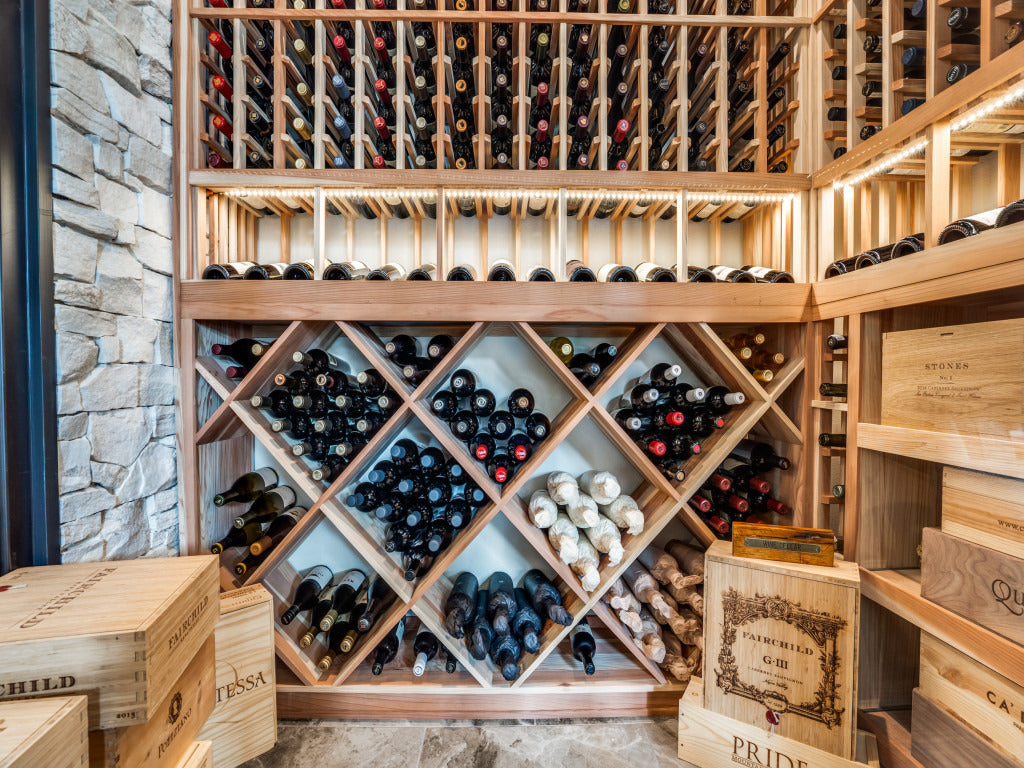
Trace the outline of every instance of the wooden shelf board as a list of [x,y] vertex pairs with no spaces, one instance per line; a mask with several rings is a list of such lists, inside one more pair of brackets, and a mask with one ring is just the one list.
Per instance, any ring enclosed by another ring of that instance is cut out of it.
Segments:
[[910,710],[858,710],[857,728],[868,731],[875,735],[879,754],[882,764],[886,768],[926,768],[911,756]]
[[875,34],[881,34],[882,30],[882,23],[881,19],[867,18],[861,18],[856,21],[855,28],[858,31],[863,31]]
[[809,319],[809,284],[658,283],[640,284],[580,283],[411,282],[287,281],[183,281],[179,287],[181,317],[189,319],[206,320],[225,319],[254,321],[311,320],[391,322],[399,311],[410,322],[436,322],[438,306],[445,306],[449,323],[488,321],[561,322],[568,316],[580,323],[732,322],[740,305],[751,322],[802,322]]
[[872,571],[860,568],[862,595],[979,661],[1019,685],[1024,685],[1024,656],[1019,645],[979,625],[921,597],[920,570],[890,570]]
[[837,497],[830,494],[825,494],[820,497],[820,503],[824,505],[841,504],[845,503],[844,497]]
[[813,283],[813,312],[815,320],[820,320],[900,306],[943,300],[972,294],[1024,285],[1024,258],[1020,257],[1019,244],[1024,225],[1018,224],[982,232],[977,235],[876,265],[867,270],[858,270],[839,277]]
[[891,38],[892,45],[915,46],[923,46],[926,42],[926,38],[927,34],[926,30],[914,30],[904,29],[892,33]]
[[973,436],[881,425],[861,422],[857,427],[857,448],[889,453],[943,464],[1024,479],[1024,440],[1012,440],[981,436]]
[[972,61],[977,62],[980,56],[979,46],[974,45],[954,44],[948,44],[938,48],[936,55],[937,59],[944,61]]
[[816,409],[827,410],[840,411],[844,412],[848,411],[848,402],[831,400],[827,401],[821,400],[811,400],[811,407]]
[[843,89],[832,88],[825,91],[822,98],[826,101],[845,101],[847,97],[847,91]]

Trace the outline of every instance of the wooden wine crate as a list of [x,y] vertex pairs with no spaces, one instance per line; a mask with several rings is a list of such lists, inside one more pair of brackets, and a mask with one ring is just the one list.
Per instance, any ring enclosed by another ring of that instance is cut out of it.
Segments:
[[926,697],[956,714],[974,728],[988,735],[1012,754],[1024,755],[1024,688],[990,669],[983,664],[927,633],[922,632],[919,691]]
[[911,755],[927,768],[962,768],[967,765],[988,768],[1024,768],[1020,753],[1010,754],[1006,745],[973,728],[946,708],[925,695],[919,687],[913,693],[911,736]]
[[93,731],[89,735],[89,762],[91,768],[121,768],[126,765],[135,768],[175,768],[190,750],[200,731],[214,708],[216,685],[216,663],[215,640],[211,635],[181,674],[176,683],[161,702],[154,717],[144,723],[126,727]]
[[704,695],[707,709],[754,727],[765,727],[768,710],[779,713],[778,734],[851,761],[855,746],[860,593],[859,567],[839,559],[830,567],[743,558],[732,555],[730,542],[718,541],[711,545],[705,556]]
[[87,697],[78,695],[34,699],[0,703],[0,766],[7,768],[82,768],[88,766],[87,715]]
[[1009,439],[1024,439],[1024,318],[982,323],[883,333],[882,367],[881,424],[967,435],[986,435]]
[[1018,643],[1024,644],[1024,560],[948,535],[936,528],[924,528],[923,533],[921,596]]
[[261,585],[253,585],[222,594],[220,598],[220,617],[215,628],[216,650],[216,698],[213,712],[199,734],[199,738],[213,742],[213,760],[215,768],[233,768],[271,749],[277,740],[273,603],[271,594]]
[[941,531],[1024,560],[1024,481],[1011,478],[946,466],[943,471],[942,510]]
[[678,737],[679,741],[678,756],[682,760],[703,768],[717,768],[734,765],[758,768],[880,768],[875,735],[862,731],[856,731],[856,749],[854,759],[846,759],[770,731],[766,722],[756,725],[738,721],[703,708],[703,680],[694,677],[680,701]]
[[218,573],[216,556],[206,556],[22,568],[0,578],[0,587],[12,588],[3,593],[0,626],[0,700],[84,692],[89,696],[89,728],[108,728],[140,723],[162,714],[159,707],[184,669],[213,631],[217,616]]
[[192,744],[187,753],[178,764],[176,768],[214,768],[212,742],[208,741],[197,741]]

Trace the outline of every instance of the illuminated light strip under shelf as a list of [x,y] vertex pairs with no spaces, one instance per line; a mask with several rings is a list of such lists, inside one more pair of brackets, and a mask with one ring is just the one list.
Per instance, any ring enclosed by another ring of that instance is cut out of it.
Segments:
[[[699,202],[730,202],[775,203],[790,202],[797,196],[792,193],[749,193],[737,192],[719,193],[704,191],[644,192],[567,189],[565,194],[568,201],[597,200],[651,202],[658,201],[676,201],[681,192],[686,192],[688,201]],[[362,188],[346,189],[322,189],[324,196],[330,199],[363,199],[369,197],[394,197],[436,200],[437,189],[375,188]],[[490,199],[507,196],[516,200],[559,199],[559,190],[522,190],[512,191],[500,189],[455,189],[444,189],[445,196],[455,199]],[[288,188],[244,187],[225,190],[225,194],[232,197],[246,197],[288,199],[315,196],[315,190],[310,188]]]
[[1016,87],[999,97],[990,100],[982,104],[958,118],[951,125],[951,131],[956,132],[965,131],[975,122],[1004,107],[1013,102],[1024,98],[1024,82]]
[[919,153],[924,150],[928,143],[928,139],[924,138],[905,147],[900,151],[883,159],[865,170],[845,180],[836,180],[833,184],[833,189],[847,188],[855,186],[877,175],[889,170],[910,157]]

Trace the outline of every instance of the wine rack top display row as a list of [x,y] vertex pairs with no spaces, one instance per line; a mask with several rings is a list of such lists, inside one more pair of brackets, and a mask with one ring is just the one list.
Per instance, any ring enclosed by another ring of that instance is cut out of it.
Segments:
[[465,10],[464,0],[447,9],[429,0],[387,0],[342,11],[330,0],[298,8],[279,0],[273,8],[224,7],[219,2],[187,6],[188,28],[179,65],[186,77],[188,167],[231,172],[241,170],[263,174],[288,169],[331,172],[332,177],[359,179],[358,170],[403,170],[690,171],[780,173],[809,170],[798,157],[799,61],[810,19],[793,16],[793,0],[666,0],[660,2],[563,0],[557,9],[540,0],[516,12],[503,0],[488,0],[488,10]]
[[[657,536],[682,537],[706,546],[714,537],[687,502],[739,441],[750,434],[771,441],[797,467],[777,482],[799,516],[802,512],[799,427],[804,341],[800,326],[776,324],[767,329],[789,358],[772,383],[760,385],[721,339],[745,327],[655,323],[630,326],[501,322],[464,324],[315,322],[299,321],[285,325],[184,321],[182,354],[193,361],[194,375],[184,376],[186,472],[190,549],[197,550],[220,538],[230,523],[231,510],[214,509],[210,499],[239,473],[270,462],[309,511],[251,577],[270,588],[280,614],[290,598],[311,548],[324,541],[355,559],[347,565],[373,569],[397,592],[398,600],[352,654],[322,676],[297,644],[299,627],[277,625],[277,651],[295,674],[308,684],[339,685],[352,675],[359,679],[363,661],[382,636],[410,610],[437,635],[475,682],[485,686],[505,684],[487,663],[474,660],[441,629],[444,602],[455,575],[484,553],[526,552],[527,567],[542,567],[558,586],[575,623],[593,610],[648,674],[664,685],[665,677],[639,651],[599,597]],[[293,455],[287,442],[249,402],[251,395],[265,392],[275,372],[286,369],[293,352],[313,347],[335,349],[358,367],[366,362],[381,374],[402,400],[397,410],[332,483],[312,479],[306,460]],[[455,457],[488,497],[488,503],[416,583],[405,582],[398,562],[382,548],[383,524],[345,504],[345,495],[396,439],[405,436],[440,447]],[[580,461],[612,467],[641,506],[646,519],[643,533],[623,538],[625,556],[616,566],[601,558],[599,587],[589,593],[548,544],[546,534],[530,522],[525,500],[549,472]],[[720,383],[747,395],[747,402],[728,413],[725,427],[704,441],[702,452],[687,462],[683,481],[670,481],[651,463],[606,408],[632,375],[662,359],[678,360],[691,382]],[[430,400],[459,366],[478,371],[496,393],[529,381],[539,408],[551,416],[551,432],[509,482],[497,486],[431,411]],[[420,384],[410,386],[383,353],[383,341],[399,332],[422,338],[441,332],[453,334],[457,344]],[[564,335],[584,346],[606,340],[618,344],[620,354],[590,387],[582,385],[548,346],[548,339]],[[242,336],[277,337],[274,346],[239,383],[228,379],[219,360],[204,355],[210,344]],[[525,657],[517,688],[536,673],[545,680],[545,660],[572,628],[549,625],[542,634],[540,654]],[[518,563],[490,562],[490,567],[515,571]],[[224,586],[234,585],[232,574],[224,568]]]

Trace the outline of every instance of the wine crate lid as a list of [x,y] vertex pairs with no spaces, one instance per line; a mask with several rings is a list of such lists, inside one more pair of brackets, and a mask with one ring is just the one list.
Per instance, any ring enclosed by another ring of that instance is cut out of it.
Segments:
[[679,703],[678,758],[701,768],[717,768],[731,765],[787,768],[799,766],[818,768],[880,768],[876,739],[873,734],[863,731],[856,731],[856,750],[854,759],[847,759],[772,732],[766,722],[763,726],[745,723],[711,711],[704,708],[703,680],[693,677]]
[[216,696],[214,710],[199,735],[199,739],[210,740],[213,745],[213,763],[215,768],[234,768],[271,749],[277,741],[277,727],[273,606],[272,595],[261,585],[257,584],[221,594],[220,599],[220,616],[215,629],[216,651]]
[[191,747],[189,751],[176,768],[213,768],[214,764],[213,760],[212,743],[209,741],[197,741]]
[[53,697],[0,703],[0,765],[10,768],[84,768],[88,766],[87,717],[87,700],[85,696],[59,696]]
[[1024,768],[1024,764],[1018,754],[1012,754],[986,734],[973,728],[945,707],[924,694],[919,687],[913,690],[911,734],[911,755],[924,766],[931,768],[960,768],[965,765],[977,766],[987,768]]
[[182,671],[211,633],[217,618],[218,558],[207,556],[75,564],[18,569],[0,578],[0,700],[45,695],[88,694],[90,728],[105,728],[146,721],[157,712],[157,708]]

